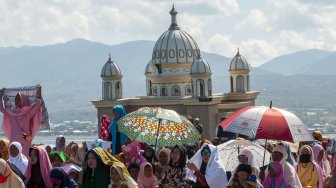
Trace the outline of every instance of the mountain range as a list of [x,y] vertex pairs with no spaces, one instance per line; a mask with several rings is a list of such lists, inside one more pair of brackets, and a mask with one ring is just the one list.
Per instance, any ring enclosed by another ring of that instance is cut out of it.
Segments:
[[[123,75],[123,90],[124,97],[145,96],[145,77],[144,73],[146,65],[150,60],[155,42],[151,41],[133,41],[115,45],[109,45],[81,39],[75,39],[68,42],[44,46],[25,46],[17,48],[0,48],[0,87],[13,87],[40,83],[43,88],[43,95],[49,110],[51,119],[56,122],[67,119],[96,119],[95,107],[89,101],[101,99],[101,82],[100,73],[103,66],[107,61],[110,54],[120,67]],[[275,98],[281,106],[291,105],[298,106],[306,100],[314,99],[314,95],[309,95],[309,90],[313,90],[315,94],[322,95],[327,91],[336,93],[333,86],[336,80],[336,53],[313,49],[277,57],[261,66],[251,68],[251,89],[261,91],[257,102],[266,103]],[[215,53],[202,52],[202,56],[207,60],[211,67],[214,92],[229,92],[229,75],[228,71],[230,62],[234,55],[227,57]],[[325,102],[317,101],[321,104],[330,105],[329,97],[324,97]],[[297,93],[302,94],[308,97],[298,98]],[[291,95],[289,100],[285,99],[285,95]],[[313,80],[312,82],[305,84],[306,80]],[[314,87],[320,88],[316,92]]]

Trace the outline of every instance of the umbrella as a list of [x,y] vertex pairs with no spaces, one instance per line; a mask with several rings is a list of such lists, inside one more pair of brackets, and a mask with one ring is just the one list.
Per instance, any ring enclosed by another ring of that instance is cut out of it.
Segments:
[[224,131],[228,131],[237,133],[245,135],[255,139],[267,139],[288,141],[293,143],[303,141],[312,141],[314,140],[308,129],[298,117],[292,113],[288,111],[279,108],[262,106],[247,106],[233,113],[226,119],[220,123]]
[[173,146],[177,144],[193,144],[199,141],[200,135],[197,130],[189,120],[175,112],[176,111],[160,108],[155,108],[145,107],[130,113],[118,121],[118,129],[129,137],[133,140],[144,142],[150,145],[155,145],[155,147],[168,146]]
[[[218,150],[218,153],[226,170],[229,171],[233,171],[239,164],[238,156],[239,152],[243,149],[248,149],[252,152],[254,157],[253,164],[255,166],[259,168],[260,167],[264,166],[264,161],[267,165],[270,161],[270,154],[269,152],[264,150],[264,148],[257,144],[253,143],[248,140],[231,140],[229,141],[224,143],[217,146]],[[264,160],[264,151],[265,153],[265,161]]]

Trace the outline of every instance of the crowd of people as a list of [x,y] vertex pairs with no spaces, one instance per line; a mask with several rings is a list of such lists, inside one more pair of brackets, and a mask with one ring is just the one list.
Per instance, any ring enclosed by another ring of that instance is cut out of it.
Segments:
[[[27,146],[27,142],[22,143],[11,138],[7,139],[0,139],[0,187],[31,188],[53,188],[57,187],[64,188],[74,188],[78,187],[89,188],[157,188],[185,188],[220,188],[224,187],[237,188],[250,188],[254,187],[277,188],[297,187],[312,188],[336,188],[336,154],[326,151],[327,144],[321,133],[316,130],[313,134],[316,141],[308,143],[300,143],[299,150],[293,153],[286,142],[279,142],[275,144],[271,144],[265,148],[271,153],[271,162],[263,166],[256,166],[254,162],[254,152],[246,148],[240,150],[237,159],[238,164],[232,172],[227,172],[216,146],[221,143],[233,139],[238,139],[231,134],[225,138],[225,132],[218,130],[217,138],[212,139],[211,141],[203,139],[193,145],[178,145],[171,147],[154,148],[150,145],[132,140],[118,130],[117,121],[127,114],[122,106],[118,105],[113,108],[113,119],[111,123],[108,116],[102,116],[101,121],[100,138],[112,142],[112,146],[105,149],[98,147],[88,149],[86,142],[78,143],[72,141],[68,142],[64,136],[57,136],[54,146],[34,145]],[[18,105],[11,113],[20,113],[11,119],[22,127],[25,121],[19,122],[21,116],[28,119],[38,112],[32,108],[29,112],[29,116],[20,112],[22,106]],[[201,134],[203,126],[199,118],[189,118]],[[0,105],[1,112],[9,114],[7,110]]]

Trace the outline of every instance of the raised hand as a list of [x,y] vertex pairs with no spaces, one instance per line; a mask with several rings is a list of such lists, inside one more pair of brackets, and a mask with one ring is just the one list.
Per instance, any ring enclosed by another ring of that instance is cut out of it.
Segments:
[[42,96],[42,86],[39,84],[37,87],[37,98],[39,98],[39,100]]

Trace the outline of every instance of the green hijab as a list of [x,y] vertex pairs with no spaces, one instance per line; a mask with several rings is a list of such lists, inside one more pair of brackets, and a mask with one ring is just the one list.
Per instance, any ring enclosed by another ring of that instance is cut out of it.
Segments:
[[60,157],[59,158],[63,161],[62,162],[68,161],[66,160],[69,160],[69,156],[67,155],[62,151],[51,151],[49,155],[50,161],[54,161],[53,160],[56,155]]
[[84,169],[83,182],[83,188],[107,188],[110,183],[110,166],[115,162],[120,162],[110,154],[101,148],[97,147],[98,148],[91,149],[86,153],[85,160],[84,159],[86,166],[87,164],[88,156],[91,152],[93,154],[97,162],[97,166],[94,170],[89,168],[88,166]]

